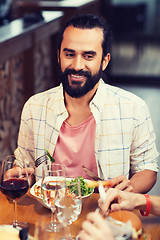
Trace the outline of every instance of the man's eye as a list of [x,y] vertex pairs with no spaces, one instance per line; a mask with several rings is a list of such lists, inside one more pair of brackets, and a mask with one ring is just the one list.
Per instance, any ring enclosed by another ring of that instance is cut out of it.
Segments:
[[74,54],[72,53],[66,53],[66,57],[69,58],[74,57]]
[[88,54],[84,55],[84,58],[87,60],[92,60],[93,59],[93,55],[89,55]]

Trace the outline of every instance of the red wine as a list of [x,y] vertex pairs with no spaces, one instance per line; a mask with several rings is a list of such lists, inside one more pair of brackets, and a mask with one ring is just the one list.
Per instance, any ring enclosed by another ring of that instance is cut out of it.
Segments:
[[0,187],[1,192],[7,196],[9,198],[13,200],[20,198],[22,196],[28,191],[29,187],[28,181],[27,181],[23,179],[8,179],[10,180],[5,180],[1,182]]

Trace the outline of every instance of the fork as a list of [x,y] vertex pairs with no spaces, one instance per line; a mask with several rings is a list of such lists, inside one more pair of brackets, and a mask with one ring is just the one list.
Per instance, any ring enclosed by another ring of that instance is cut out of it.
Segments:
[[48,160],[47,154],[45,154],[36,159],[35,163],[35,167],[37,167],[42,163]]

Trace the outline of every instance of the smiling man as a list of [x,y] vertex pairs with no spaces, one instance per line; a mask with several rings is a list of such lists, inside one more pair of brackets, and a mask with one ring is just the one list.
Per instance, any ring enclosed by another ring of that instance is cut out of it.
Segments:
[[147,192],[152,188],[156,181],[157,173],[158,169],[157,164],[158,153],[155,145],[155,137],[149,112],[147,107],[144,101],[133,94],[116,87],[111,86],[105,83],[102,79],[102,73],[106,68],[110,60],[110,48],[111,36],[109,28],[102,20],[95,16],[91,15],[76,16],[67,23],[62,33],[59,45],[58,53],[58,57],[60,77],[62,84],[45,92],[35,95],[28,100],[23,109],[18,141],[18,146],[15,153],[18,157],[23,155],[30,166],[34,166],[34,160],[45,153],[45,149],[49,150],[57,162],[65,165],[66,171],[66,176],[81,176],[88,178],[82,167],[83,164],[96,174],[105,179],[112,179],[113,185],[122,190],[138,192]]
[[102,59],[103,50],[102,47],[103,38],[103,34],[102,30],[98,28],[90,29],[83,29],[75,28],[72,26],[70,26],[65,30],[61,47],[59,55],[59,60],[61,68],[61,79],[64,89],[68,95],[74,98],[80,98],[86,94],[95,87],[94,93],[97,87],[96,84],[98,83],[101,76],[101,72],[105,69],[110,59],[110,55],[109,53]]

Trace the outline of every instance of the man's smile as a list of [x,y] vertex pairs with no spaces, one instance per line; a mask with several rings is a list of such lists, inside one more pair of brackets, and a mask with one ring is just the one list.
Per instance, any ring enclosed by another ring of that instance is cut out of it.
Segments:
[[83,75],[73,74],[69,74],[68,77],[69,80],[73,82],[80,82],[81,83],[86,80],[86,77]]

